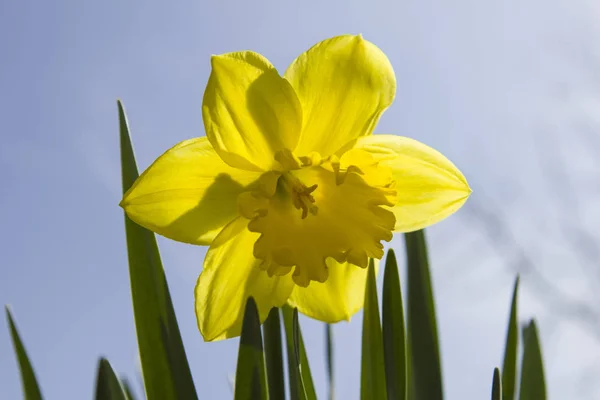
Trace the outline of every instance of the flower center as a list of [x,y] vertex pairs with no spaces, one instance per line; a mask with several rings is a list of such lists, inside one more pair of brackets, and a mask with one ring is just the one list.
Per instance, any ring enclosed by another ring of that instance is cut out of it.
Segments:
[[369,257],[380,258],[384,255],[381,240],[390,241],[395,223],[394,215],[387,207],[394,206],[396,192],[390,170],[379,165],[365,151],[351,150],[339,159],[333,157],[325,161],[321,160],[317,165],[305,163],[298,169],[263,174],[258,190],[242,193],[238,199],[241,216],[251,219],[248,229],[261,234],[254,247],[254,256],[262,261],[261,267],[271,275],[285,275],[293,269],[293,279],[297,285],[306,286],[313,280],[324,282],[328,276],[326,260],[331,257],[340,263],[347,262],[362,267],[367,267]]
[[309,213],[316,216],[319,208],[314,204],[315,200],[312,194],[317,188],[317,184],[307,187],[295,176],[293,172],[285,172],[279,179],[279,181],[285,194],[289,194],[291,198],[291,201],[294,207],[302,212],[301,217],[303,220],[307,217]]

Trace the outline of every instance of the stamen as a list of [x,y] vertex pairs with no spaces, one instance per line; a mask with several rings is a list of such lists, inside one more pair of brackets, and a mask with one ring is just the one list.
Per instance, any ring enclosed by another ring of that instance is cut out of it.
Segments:
[[297,209],[302,211],[301,218],[303,219],[307,218],[309,211],[311,215],[316,215],[318,211],[318,207],[314,205],[315,200],[312,194],[317,188],[317,184],[307,187],[296,177],[291,173],[282,174],[281,179],[283,184],[286,188],[291,197],[293,206]]

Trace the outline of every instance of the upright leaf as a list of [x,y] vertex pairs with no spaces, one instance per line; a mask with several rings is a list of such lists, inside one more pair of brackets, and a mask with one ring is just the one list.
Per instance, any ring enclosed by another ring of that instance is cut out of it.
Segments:
[[282,336],[281,335],[281,323],[278,308],[272,308],[266,320],[263,325],[265,353],[267,372],[267,379],[270,399],[285,399],[285,389],[283,363]]
[[397,262],[394,251],[390,249],[387,255],[384,274],[382,310],[383,340],[384,350],[385,368],[388,397],[390,399],[405,400],[407,397],[407,367],[406,340],[403,305]]
[[239,348],[234,391],[234,400],[265,400],[269,398],[266,377],[265,365],[261,332],[261,326],[256,304],[254,299],[251,296],[247,301],[245,309]]
[[95,400],[128,400],[119,380],[113,370],[109,362],[104,358],[100,358],[98,365],[95,396]]
[[298,311],[295,307],[293,311],[292,326],[294,351],[294,355],[298,372],[297,376],[299,377],[299,385],[301,393],[301,398],[307,398],[307,393],[306,388],[302,374],[302,366],[300,360],[301,360],[300,345],[300,328],[299,324]]
[[372,258],[369,263],[365,294],[363,318],[361,370],[361,400],[383,400],[387,399],[386,383],[386,374],[384,364],[384,352],[377,293],[374,264]]
[[332,326],[329,324],[325,324],[326,336],[326,353],[327,361],[328,385],[329,390],[328,395],[329,400],[334,400],[335,396],[334,389],[334,378],[333,355],[333,341]]
[[492,391],[491,396],[491,400],[501,400],[502,396],[502,385],[500,377],[500,372],[498,368],[494,368],[493,378]]
[[135,400],[136,398],[134,394],[133,390],[129,382],[130,381],[125,378],[121,378],[121,384],[126,395],[126,399],[129,400]]
[[316,400],[316,393],[306,353],[300,328],[297,319],[297,311],[286,305],[282,308],[282,312],[286,334],[288,369],[289,374],[290,396],[290,400]]
[[14,321],[12,314],[8,306],[5,306],[5,311],[9,326],[14,349],[19,365],[21,376],[21,380],[23,391],[23,397],[27,400],[41,400],[42,396],[33,368],[28,357],[24,346],[22,342]]
[[408,287],[407,311],[408,315],[408,336],[412,365],[411,371],[414,396],[416,400],[443,400],[443,390],[438,337],[434,301],[430,275],[425,237],[423,230],[405,233],[406,253],[407,251]]
[[539,339],[538,332],[535,321],[531,320],[529,324],[523,331],[523,354],[521,370],[520,395],[519,400],[542,400],[546,399],[546,390],[543,361]]
[[297,308],[294,308],[292,318],[292,333],[294,349],[294,353],[298,367],[301,369],[301,363],[298,361],[301,359],[300,350],[300,330],[298,312]]
[[516,378],[518,342],[518,322],[517,309],[518,297],[519,277],[517,276],[514,283],[509,321],[507,330],[504,357],[502,372],[502,395],[503,400],[514,400],[516,385],[515,386]]
[[412,370],[413,366],[412,365],[412,352],[410,344],[408,338],[408,334],[407,332],[406,353],[406,370],[407,382],[406,380],[407,386],[407,399],[413,400],[417,399],[415,392],[414,375],[413,377]]
[[[125,223],[133,306],[144,382],[148,400],[197,399],[192,377],[185,353],[154,234],[133,222],[125,214]],[[127,192],[139,175],[133,151],[127,120],[123,106],[119,100],[118,104],[119,116],[123,193]]]

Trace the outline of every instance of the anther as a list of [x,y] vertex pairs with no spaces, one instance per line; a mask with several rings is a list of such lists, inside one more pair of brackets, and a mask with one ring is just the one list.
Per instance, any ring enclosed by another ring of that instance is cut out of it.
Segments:
[[317,188],[319,186],[316,184],[307,187],[296,177],[290,174],[282,174],[283,181],[290,193],[293,206],[297,209],[302,211],[301,218],[305,219],[309,213],[316,216],[318,208],[314,204],[315,200],[312,194]]

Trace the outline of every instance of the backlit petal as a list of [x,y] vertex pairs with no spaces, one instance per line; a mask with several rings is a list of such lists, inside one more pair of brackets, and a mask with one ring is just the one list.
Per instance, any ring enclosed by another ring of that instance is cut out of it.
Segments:
[[203,270],[199,277],[195,291],[197,320],[200,331],[206,342],[240,336],[244,309],[247,298],[251,295],[256,301],[261,322],[265,320],[272,307],[280,307],[285,303],[293,289],[294,285],[290,275],[269,277],[266,271],[259,268],[260,261],[255,259],[252,254],[252,248],[259,235],[247,230],[248,220],[240,217],[228,224],[212,243],[207,253]]
[[138,179],[124,196],[121,205],[132,220],[144,227],[171,239],[188,243],[202,245],[209,244],[222,228],[237,216],[237,196],[259,179],[260,173],[235,169],[224,163],[213,149],[206,137],[201,137],[184,141],[170,149],[155,161]]
[[[297,307],[300,312],[314,319],[329,323],[333,323],[345,320],[349,321],[351,316],[363,307],[367,270],[348,263],[339,263],[332,259],[328,259],[327,264],[330,275],[325,283],[311,282],[308,287],[295,287],[287,303],[293,307]],[[377,266],[379,260],[375,260]]]
[[286,71],[285,76],[293,86],[302,105],[303,115],[303,127],[301,136],[295,153],[304,156],[315,150],[325,157],[335,153],[345,144],[361,136],[370,135],[384,110],[391,104],[395,96],[396,82],[392,66],[383,52],[373,44],[358,36],[347,35],[332,38],[319,43],[298,57]]
[[302,121],[302,114],[300,104],[294,91],[287,80],[283,79],[267,59],[256,53],[245,51],[236,53],[231,53],[212,57],[212,70],[203,99],[203,118],[207,136],[216,150],[226,163],[235,167],[253,170],[269,170],[275,167],[274,155],[278,150],[295,148],[300,132]]
[[471,192],[470,188],[464,176],[453,163],[437,151],[413,139],[391,135],[374,135],[360,139],[354,147],[369,152],[384,165],[391,168],[396,183],[397,201],[393,209],[396,219],[395,231],[406,232],[420,229],[438,222],[455,212],[464,204]]

